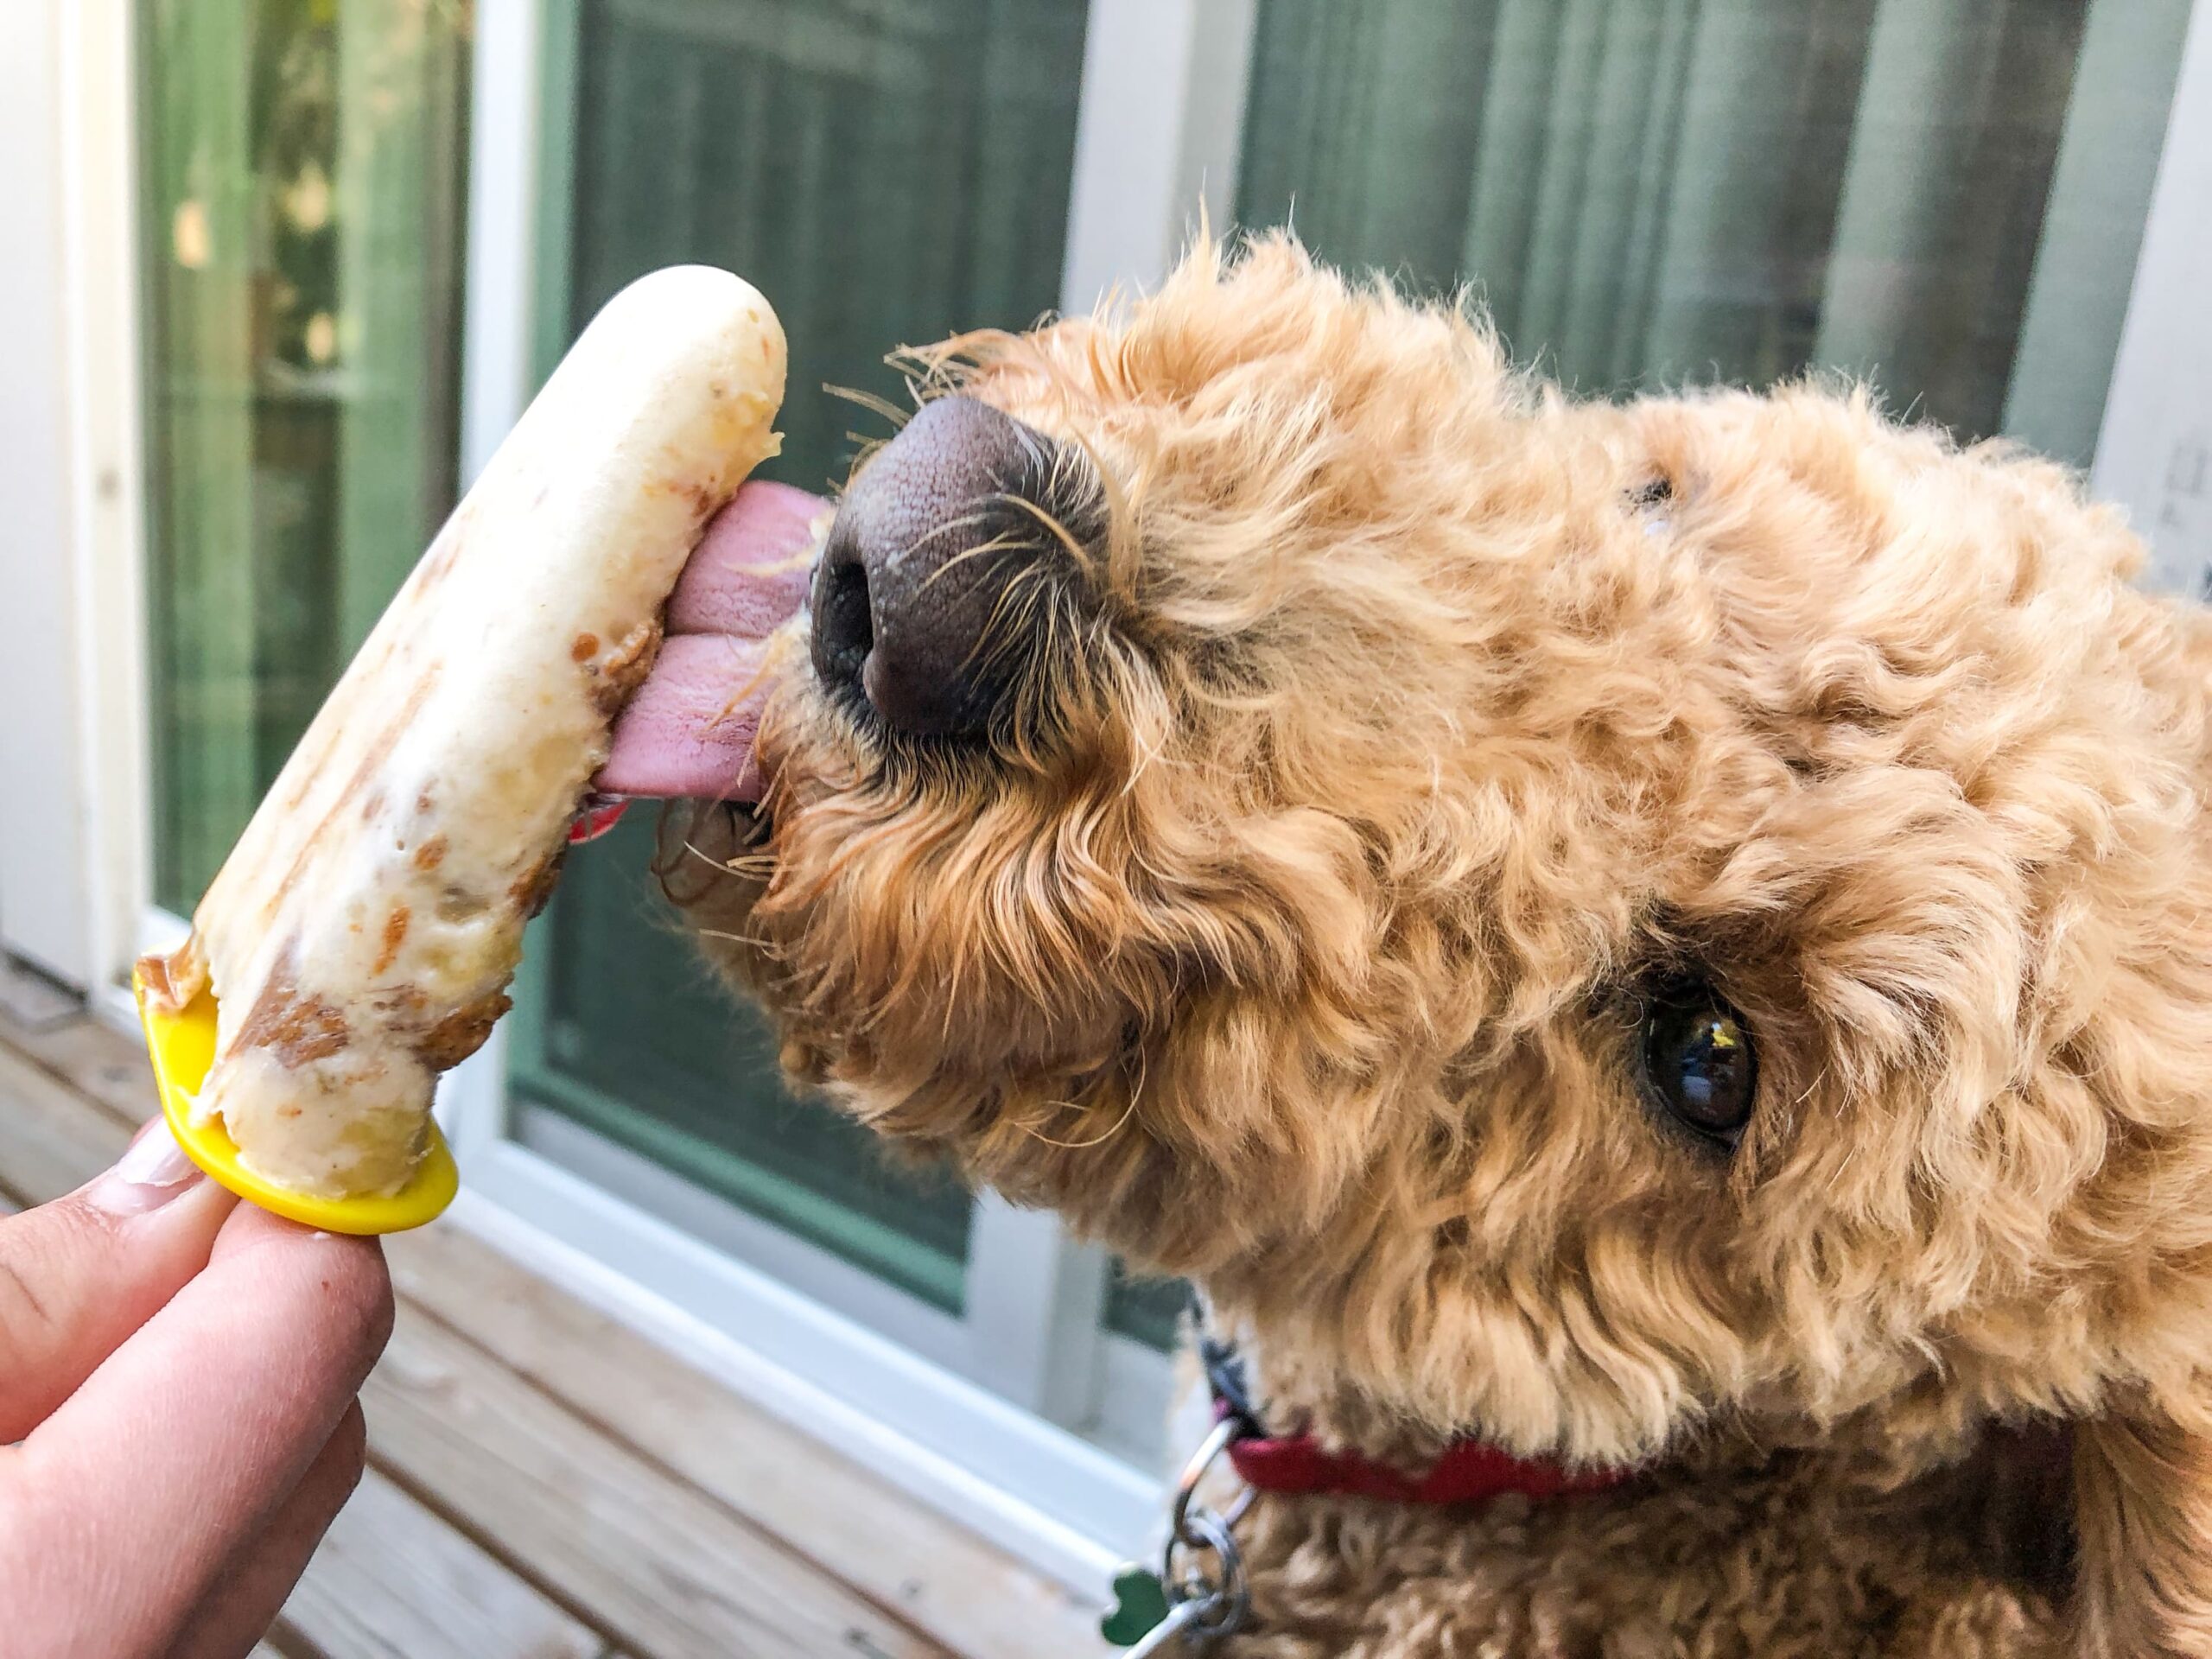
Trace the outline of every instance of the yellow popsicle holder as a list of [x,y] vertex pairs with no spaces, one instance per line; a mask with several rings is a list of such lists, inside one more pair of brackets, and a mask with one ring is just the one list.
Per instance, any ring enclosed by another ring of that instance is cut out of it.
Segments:
[[213,1061],[217,1040],[217,1001],[205,990],[180,1014],[160,1009],[135,974],[133,982],[164,1117],[181,1149],[219,1185],[264,1210],[322,1231],[376,1236],[422,1227],[450,1205],[458,1190],[458,1170],[435,1120],[429,1126],[427,1152],[412,1179],[396,1194],[325,1199],[278,1186],[243,1166],[236,1147],[219,1118],[194,1126],[191,1106]]

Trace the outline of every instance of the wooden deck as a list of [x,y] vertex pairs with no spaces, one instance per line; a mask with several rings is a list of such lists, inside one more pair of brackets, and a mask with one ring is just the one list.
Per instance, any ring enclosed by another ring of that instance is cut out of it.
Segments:
[[[906,1495],[728,1391],[461,1230],[441,1224],[387,1242],[400,1304],[395,1337],[365,1389],[370,1470],[256,1659],[763,1659],[1104,1655],[1090,1609]],[[37,981],[0,969],[0,1211],[37,1203],[72,1189],[111,1162],[151,1108],[150,1082],[137,1046]]]

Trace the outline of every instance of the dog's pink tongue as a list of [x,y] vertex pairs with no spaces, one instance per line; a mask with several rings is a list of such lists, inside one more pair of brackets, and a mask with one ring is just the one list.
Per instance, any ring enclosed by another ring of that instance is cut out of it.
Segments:
[[768,692],[767,639],[805,602],[814,524],[826,503],[791,486],[747,483],[708,526],[671,595],[666,615],[667,636],[652,672],[617,718],[609,759],[594,782],[597,791],[610,796],[756,799],[760,785],[752,755],[760,711]]

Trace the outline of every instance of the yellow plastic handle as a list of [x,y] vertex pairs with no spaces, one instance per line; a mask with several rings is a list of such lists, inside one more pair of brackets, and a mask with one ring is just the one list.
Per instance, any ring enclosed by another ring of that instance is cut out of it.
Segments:
[[280,1186],[245,1169],[219,1117],[196,1127],[192,1122],[192,1103],[213,1063],[217,1042],[217,1001],[206,990],[181,1012],[175,1014],[158,1008],[134,976],[136,993],[164,1116],[181,1148],[215,1182],[243,1198],[281,1217],[329,1232],[372,1236],[406,1230],[430,1223],[449,1205],[458,1191],[458,1170],[435,1121],[429,1125],[429,1147],[413,1178],[396,1194],[326,1199]]

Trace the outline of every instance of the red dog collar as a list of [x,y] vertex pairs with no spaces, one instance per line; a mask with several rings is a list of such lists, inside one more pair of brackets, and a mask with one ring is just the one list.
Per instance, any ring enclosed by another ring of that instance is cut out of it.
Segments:
[[1453,1443],[1423,1474],[1411,1475],[1356,1455],[1330,1452],[1311,1437],[1271,1438],[1241,1436],[1230,1441],[1227,1456],[1241,1478],[1255,1490],[1279,1493],[1342,1495],[1410,1503],[1446,1504],[1478,1502],[1510,1493],[1536,1499],[1592,1493],[1618,1487],[1630,1477],[1627,1470],[1570,1470],[1555,1460],[1522,1459],[1482,1441],[1463,1440]]
[[1332,1452],[1309,1435],[1275,1439],[1264,1433],[1253,1403],[1242,1359],[1231,1345],[1205,1333],[1201,1307],[1199,1350],[1218,1418],[1236,1425],[1226,1451],[1239,1476],[1253,1490],[1274,1493],[1352,1496],[1392,1502],[1433,1504],[1474,1503],[1511,1493],[1535,1499],[1592,1493],[1616,1488],[1631,1478],[1628,1469],[1572,1470],[1553,1459],[1522,1459],[1485,1442],[1466,1439],[1452,1443],[1424,1473],[1412,1475],[1352,1453]]

